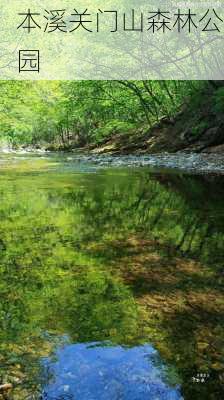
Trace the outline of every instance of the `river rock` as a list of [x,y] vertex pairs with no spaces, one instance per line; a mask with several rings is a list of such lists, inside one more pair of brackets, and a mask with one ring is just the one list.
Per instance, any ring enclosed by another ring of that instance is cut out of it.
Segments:
[[3,394],[9,392],[11,389],[12,391],[12,385],[11,383],[8,383],[0,385],[0,393]]

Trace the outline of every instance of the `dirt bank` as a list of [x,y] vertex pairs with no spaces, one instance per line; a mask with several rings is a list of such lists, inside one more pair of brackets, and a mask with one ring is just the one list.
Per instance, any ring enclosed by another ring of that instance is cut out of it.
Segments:
[[138,131],[130,132],[130,134],[117,134],[113,135],[97,145],[91,145],[87,147],[87,150],[94,153],[131,154],[136,154],[168,152],[176,152],[182,150],[186,152],[195,152],[224,153],[224,83],[221,81],[217,82],[215,81],[208,85],[199,93],[179,110],[175,117],[169,118],[164,118],[157,124],[149,129],[143,127]]

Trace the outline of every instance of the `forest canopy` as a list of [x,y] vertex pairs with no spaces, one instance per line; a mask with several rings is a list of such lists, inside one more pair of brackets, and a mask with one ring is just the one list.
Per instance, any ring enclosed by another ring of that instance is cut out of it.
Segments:
[[49,144],[56,144],[63,147],[81,146],[91,143],[98,143],[116,133],[127,134],[138,129],[148,129],[164,118],[171,119],[177,112],[189,99],[193,95],[198,92],[205,82],[193,81],[1,81],[0,112],[0,139],[2,144],[17,146],[25,145],[42,146]]

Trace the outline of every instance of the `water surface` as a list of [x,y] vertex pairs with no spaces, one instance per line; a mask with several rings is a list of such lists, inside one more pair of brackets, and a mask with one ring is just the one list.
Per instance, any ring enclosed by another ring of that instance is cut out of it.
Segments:
[[169,165],[132,167],[126,165],[124,159],[117,163],[70,155],[25,155],[8,154],[0,157],[0,255],[0,381],[14,384],[13,396],[14,400],[35,399],[133,400],[158,399],[219,399],[223,397],[224,371],[224,344],[223,259],[224,215],[223,200],[224,188],[222,175],[186,171]]

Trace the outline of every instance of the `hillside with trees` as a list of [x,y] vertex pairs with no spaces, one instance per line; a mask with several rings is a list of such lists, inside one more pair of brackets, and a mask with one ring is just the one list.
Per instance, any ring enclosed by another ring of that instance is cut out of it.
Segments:
[[175,151],[185,149],[200,151],[224,143],[223,125],[224,97],[224,87],[222,81],[37,81],[2,81],[0,85],[1,89],[0,104],[0,139],[2,147],[7,146],[17,148],[23,146],[41,147],[53,150],[70,150],[82,147],[99,151],[124,152],[129,153],[139,151],[144,152]]

